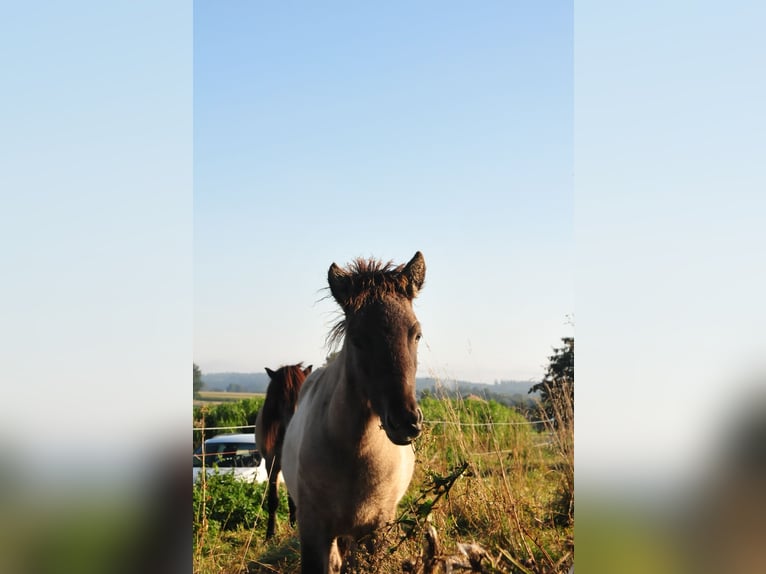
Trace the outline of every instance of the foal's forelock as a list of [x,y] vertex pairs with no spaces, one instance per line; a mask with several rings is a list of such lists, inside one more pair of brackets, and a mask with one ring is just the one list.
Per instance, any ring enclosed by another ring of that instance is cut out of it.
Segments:
[[330,295],[335,297],[343,312],[340,318],[332,327],[327,336],[326,344],[330,351],[337,350],[347,331],[347,317],[349,313],[357,313],[364,307],[372,303],[382,301],[390,297],[403,297],[412,300],[417,294],[423,282],[415,284],[410,276],[404,272],[407,267],[403,264],[396,266],[391,261],[385,262],[374,259],[367,259],[357,258],[343,270],[338,269],[338,274],[341,275],[345,284],[343,297],[339,298],[334,292]]

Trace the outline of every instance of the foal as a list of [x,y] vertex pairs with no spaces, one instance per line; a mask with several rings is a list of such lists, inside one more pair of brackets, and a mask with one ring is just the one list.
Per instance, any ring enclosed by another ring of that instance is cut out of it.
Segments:
[[[302,363],[290,366],[284,366],[275,371],[265,368],[270,380],[264,403],[257,416],[255,427],[256,445],[265,459],[268,476],[268,519],[266,539],[272,538],[275,530],[276,512],[278,505],[278,478],[281,468],[281,453],[286,428],[294,413],[300,388],[312,369],[311,365],[302,370]],[[295,507],[288,493],[288,502],[291,526],[295,524]]]
[[329,289],[345,316],[331,331],[329,341],[344,339],[340,352],[329,364],[313,373],[303,386],[295,414],[286,432],[282,458],[285,482],[296,503],[300,535],[302,573],[339,573],[343,562],[338,542],[345,548],[347,539],[358,540],[394,518],[398,502],[407,490],[414,468],[414,454],[410,443],[421,434],[423,417],[415,399],[415,382],[418,342],[422,336],[411,302],[425,282],[425,261],[418,251],[409,263],[396,267],[373,260],[358,259],[344,270],[333,263],[328,272]]

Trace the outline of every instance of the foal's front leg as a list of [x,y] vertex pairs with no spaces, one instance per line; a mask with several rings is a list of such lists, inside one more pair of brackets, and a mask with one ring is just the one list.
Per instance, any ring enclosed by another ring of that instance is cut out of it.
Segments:
[[340,574],[342,566],[343,560],[339,551],[337,542],[337,538],[334,538],[331,544],[328,563],[329,561],[328,574]]
[[[341,570],[342,562],[335,539],[328,540],[315,532],[307,532],[305,535],[302,531],[300,535],[301,555],[301,574],[340,574]],[[299,528],[305,528],[306,521],[299,518],[300,523]]]

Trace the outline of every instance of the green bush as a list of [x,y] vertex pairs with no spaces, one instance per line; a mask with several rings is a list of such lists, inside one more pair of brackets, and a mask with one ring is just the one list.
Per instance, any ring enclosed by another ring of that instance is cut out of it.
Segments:
[[493,400],[452,399],[425,397],[418,401],[426,421],[446,420],[456,422],[477,424],[490,423],[525,423],[526,419],[514,409]]
[[427,426],[431,429],[432,433],[439,436],[456,432],[465,435],[474,435],[479,434],[491,436],[498,440],[500,444],[508,444],[529,439],[531,429],[525,417],[513,408],[501,404],[495,401],[427,398],[423,398],[419,403]]
[[[210,405],[196,406],[193,410],[193,418],[195,427],[208,429],[216,427],[230,427],[255,424],[257,414],[264,402],[264,397],[253,397],[235,402]],[[234,429],[228,431],[214,430],[204,430],[204,438],[202,432],[195,429],[193,440],[194,449],[205,440],[219,434],[238,431]],[[241,429],[242,432],[253,432],[253,429]]]
[[[203,501],[208,527],[215,531],[222,530],[236,530],[240,528],[253,528],[257,523],[265,526],[268,513],[265,506],[267,483],[251,483],[235,479],[230,473],[217,473],[208,475],[204,487],[200,478],[193,484],[194,531],[196,532],[203,522]],[[280,488],[280,505],[278,509],[278,520],[287,520],[288,512],[286,489]]]

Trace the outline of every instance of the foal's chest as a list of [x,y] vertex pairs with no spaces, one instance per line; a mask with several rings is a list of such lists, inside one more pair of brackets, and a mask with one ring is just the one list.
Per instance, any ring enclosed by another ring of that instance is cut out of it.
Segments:
[[414,456],[411,447],[398,447],[390,444],[390,447],[372,457],[360,456],[349,467],[349,472],[344,473],[339,485],[348,502],[344,513],[351,518],[355,526],[361,525],[378,526],[394,517],[398,503],[408,488],[414,468]]

